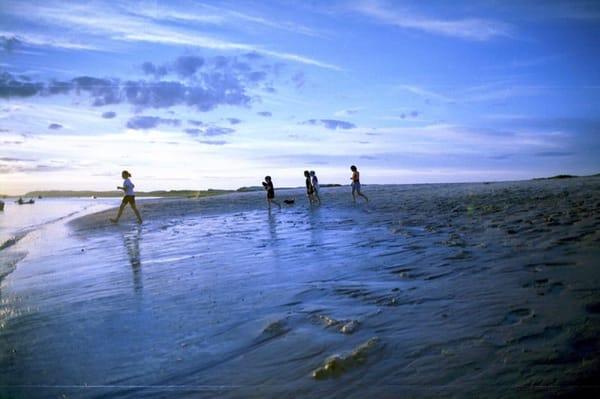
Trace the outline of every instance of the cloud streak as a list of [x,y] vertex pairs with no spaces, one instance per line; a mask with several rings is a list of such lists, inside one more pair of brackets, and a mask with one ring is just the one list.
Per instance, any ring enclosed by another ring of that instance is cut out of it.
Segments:
[[452,87],[453,95],[447,95],[438,91],[414,85],[398,85],[397,88],[423,98],[428,101],[432,101],[449,104],[480,103],[494,101],[503,101],[510,98],[519,97],[534,96],[543,92],[546,88],[533,86],[514,84],[510,82],[491,82],[483,85],[462,88],[456,87]]
[[158,117],[150,116],[136,116],[129,119],[126,126],[130,129],[139,130],[145,130],[154,128],[160,125],[179,126],[181,121],[174,119],[167,119]]
[[29,46],[41,48],[45,48],[49,47],[58,49],[80,51],[80,50],[97,51],[102,50],[98,46],[73,40],[42,35],[29,32],[13,31],[0,31],[0,44],[6,52],[19,49],[25,46]]
[[367,1],[353,5],[352,10],[370,18],[379,23],[393,26],[405,29],[417,30],[425,33],[445,36],[474,41],[485,41],[499,37],[511,37],[513,28],[510,25],[505,23],[486,19],[476,18],[455,19],[455,20],[435,18],[421,15],[406,9],[398,9],[386,6],[378,1]]
[[[126,42],[139,42],[201,48],[225,51],[237,51],[258,53],[280,59],[332,70],[342,70],[339,66],[295,53],[275,51],[258,45],[235,42],[209,36],[198,30],[176,27],[170,24],[164,24],[157,20],[141,14],[135,15],[125,12],[117,7],[107,7],[67,3],[63,4],[54,3],[46,6],[37,5],[33,6],[19,4],[12,7],[7,7],[6,12],[29,21],[42,21],[47,24],[61,29],[65,26],[77,29],[78,33],[88,35],[95,38],[109,37],[111,41]],[[41,36],[37,42],[52,46],[53,38],[45,36]],[[30,37],[29,42],[36,41]],[[4,34],[12,35],[12,31]],[[73,44],[72,48],[76,48],[77,44]],[[93,49],[84,47],[80,49]]]
[[184,132],[193,137],[203,136],[207,137],[211,137],[227,135],[234,133],[236,131],[233,128],[221,127],[214,125],[208,125],[204,124],[196,128],[188,128],[184,129]]
[[300,123],[306,125],[311,125],[315,126],[319,125],[331,130],[335,130],[339,129],[346,130],[355,128],[356,126],[352,123],[345,121],[330,119],[310,119]]

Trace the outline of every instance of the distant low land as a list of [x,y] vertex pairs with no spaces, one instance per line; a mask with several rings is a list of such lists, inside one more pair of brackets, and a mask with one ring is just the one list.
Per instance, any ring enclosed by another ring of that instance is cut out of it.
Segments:
[[[21,197],[96,197],[100,198],[115,197],[119,197],[123,196],[123,191],[81,191],[59,190],[44,190],[42,191],[34,191],[26,193]],[[230,193],[234,190],[219,190],[209,189],[207,190],[163,190],[144,192],[136,192],[136,197],[202,197]]]
[[[265,191],[262,186],[252,186],[248,187],[241,187],[235,190],[207,189],[209,190],[161,190],[144,192],[140,191],[136,191],[136,197],[176,197],[195,198],[211,196],[237,192]],[[46,197],[91,197],[104,198],[119,197],[123,196],[123,192],[118,190],[108,191],[63,190],[41,190],[39,191],[32,191],[22,195],[10,196],[0,194],[0,198],[15,197],[29,198]],[[341,184],[325,184],[320,187],[339,187]],[[289,189],[293,187],[279,187],[278,190]]]
[[589,176],[582,176],[563,174],[559,174],[561,175],[557,175],[549,177],[538,178],[534,178],[531,180],[540,180],[559,179],[567,179],[581,177],[589,177],[600,176],[600,174],[597,174]]
[[[211,196],[236,192],[243,192],[262,191],[265,189],[261,186],[246,186],[233,190],[212,189],[202,190],[162,190],[143,192],[137,191],[135,196],[142,197],[180,197],[195,198]],[[116,190],[111,191],[59,190],[41,190],[39,191],[32,191],[22,195],[8,195],[0,194],[0,198],[17,197],[91,197],[105,198],[116,197],[121,197],[124,192]],[[585,177],[599,177],[600,173],[581,176],[566,174],[562,174],[546,177],[532,178],[532,180],[567,179]],[[320,187],[338,187],[342,184],[321,184]],[[278,190],[300,188],[302,187],[277,187]]]

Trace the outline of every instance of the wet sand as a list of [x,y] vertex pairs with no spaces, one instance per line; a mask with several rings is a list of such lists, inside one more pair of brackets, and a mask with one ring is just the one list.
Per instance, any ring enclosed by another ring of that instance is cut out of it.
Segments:
[[137,226],[129,209],[119,226],[107,221],[115,210],[48,225],[10,247],[27,254],[1,283],[0,394],[18,397],[226,397],[444,397],[567,396],[598,391],[600,336],[600,177],[508,183],[382,186],[365,186],[371,204],[352,204],[348,187],[323,189],[323,206],[310,208],[301,191],[277,191],[278,200],[295,196],[297,204],[267,213],[264,193],[240,193],[197,200],[158,200],[140,205],[145,224]]

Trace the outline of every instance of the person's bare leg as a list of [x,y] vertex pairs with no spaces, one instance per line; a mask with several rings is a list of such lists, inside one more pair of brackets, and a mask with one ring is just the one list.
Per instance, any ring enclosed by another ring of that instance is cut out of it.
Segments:
[[137,216],[138,222],[139,223],[141,224],[142,223],[142,219],[138,210],[136,206],[132,202],[131,206],[136,216]]
[[118,222],[123,212],[124,208],[126,204],[127,203],[122,202],[119,209],[116,219],[111,219],[110,218],[111,222],[116,223]]
[[355,193],[356,189],[355,191],[353,188],[352,193],[353,202],[356,203],[356,197]]

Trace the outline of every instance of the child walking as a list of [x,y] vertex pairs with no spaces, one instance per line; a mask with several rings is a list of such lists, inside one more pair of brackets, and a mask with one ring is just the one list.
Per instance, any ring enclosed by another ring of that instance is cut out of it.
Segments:
[[320,201],[319,192],[320,188],[317,176],[316,175],[315,171],[310,171],[311,181],[313,189],[313,195],[320,206],[321,203],[321,199]]
[[124,191],[124,196],[121,203],[116,219],[109,219],[114,223],[118,223],[119,220],[126,205],[129,204],[134,212],[138,220],[138,223],[142,224],[142,219],[139,212],[136,207],[135,200],[134,185],[129,178],[132,176],[128,171],[124,170],[122,173],[122,178],[124,179],[123,186],[118,186],[117,189]]
[[271,209],[271,203],[272,203],[276,204],[281,210],[281,205],[276,201],[274,200],[275,194],[275,192],[272,180],[270,176],[265,176],[265,180],[262,184],[264,188],[267,192],[267,199],[269,212]]
[[305,178],[306,178],[305,182],[306,184],[307,196],[309,200],[310,205],[311,205],[315,202],[314,195],[314,189],[312,184],[311,177],[308,170],[305,170],[304,173]]
[[366,200],[367,204],[369,202],[368,198],[363,194],[361,193],[360,174],[357,169],[358,168],[354,165],[353,164],[350,168],[352,172],[351,181],[352,181],[351,185],[352,189],[353,202],[356,202],[356,195],[358,195],[362,197]]

